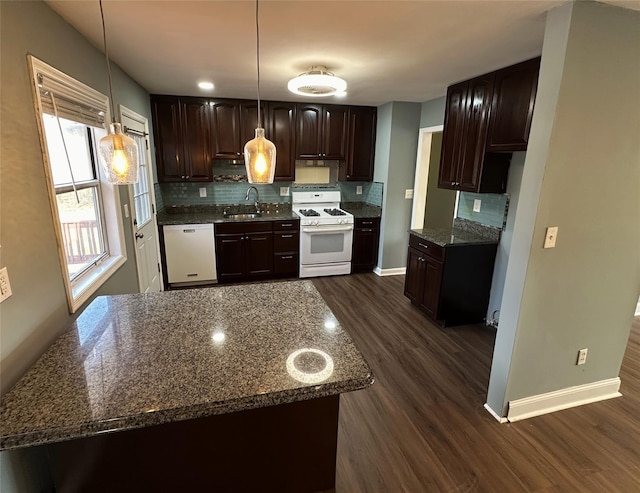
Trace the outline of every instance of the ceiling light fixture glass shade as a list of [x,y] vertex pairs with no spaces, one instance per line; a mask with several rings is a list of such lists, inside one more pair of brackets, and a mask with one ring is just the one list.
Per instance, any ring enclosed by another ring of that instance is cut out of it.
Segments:
[[120,124],[116,121],[112,88],[112,82],[102,2],[101,0],[99,2],[100,7],[106,63],[107,67],[112,123],[109,128],[109,134],[100,140],[99,146],[101,162],[107,176],[109,183],[123,185],[138,183],[138,148],[136,143],[133,139],[122,133]]
[[276,152],[276,148],[274,144],[264,137],[264,129],[259,127],[255,129],[255,138],[247,142],[244,147],[245,164],[249,183],[268,184],[273,182],[275,172]]
[[325,66],[312,66],[304,73],[292,79],[288,83],[288,90],[301,96],[322,97],[329,96],[345,92],[347,88],[347,84],[345,80],[336,76],[331,72],[329,72]]
[[109,183],[116,184],[133,184],[138,182],[138,148],[136,143],[133,139],[122,133],[120,123],[114,122],[111,126],[109,134],[100,140],[99,147],[101,160]]
[[247,142],[244,147],[244,156],[248,182],[258,184],[269,184],[273,183],[275,173],[276,159],[276,149],[274,144],[265,138],[261,120],[260,87],[260,67],[259,58],[260,50],[259,43],[258,0],[256,0],[255,18],[256,20],[256,50],[257,72],[257,127],[255,130],[255,138]]

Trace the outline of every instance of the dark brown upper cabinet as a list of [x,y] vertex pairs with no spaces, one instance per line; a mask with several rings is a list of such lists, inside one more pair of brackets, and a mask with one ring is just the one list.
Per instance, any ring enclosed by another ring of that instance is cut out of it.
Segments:
[[528,139],[537,89],[538,76],[540,64],[540,57],[496,71],[495,78],[489,133],[486,151],[499,152],[523,151],[527,149]]
[[241,126],[241,106],[240,101],[234,100],[210,100],[211,124],[211,137],[213,149],[212,156],[214,158],[238,159],[242,157],[244,144],[241,140],[242,127]]
[[265,136],[274,143],[276,147],[276,167],[274,181],[294,181],[295,175],[295,165],[296,119],[296,104],[284,102],[268,102],[268,113],[269,117],[265,121]]
[[212,172],[210,164],[210,140],[209,119],[208,115],[209,107],[206,100],[197,98],[181,98],[169,96],[153,96],[151,100],[153,119],[154,135],[156,147],[156,159],[159,181],[163,182],[184,181],[212,181]]
[[438,187],[463,191],[486,193],[502,193],[506,191],[508,171],[512,151],[526,149],[537,84],[539,59],[534,59],[448,87]]
[[376,121],[377,109],[374,107],[366,107],[352,106],[349,110],[349,122],[348,127],[349,131],[348,152],[345,166],[341,168],[341,180],[352,181],[373,181],[374,159],[374,153],[376,133]]
[[349,106],[308,104],[297,104],[297,126],[296,159],[326,159],[345,160],[347,155],[348,123]]

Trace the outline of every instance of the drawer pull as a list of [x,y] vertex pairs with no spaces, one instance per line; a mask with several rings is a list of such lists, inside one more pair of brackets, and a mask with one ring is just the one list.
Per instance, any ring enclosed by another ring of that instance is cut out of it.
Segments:
[[195,233],[195,229],[183,229],[183,233]]
[[289,256],[284,256],[280,257],[284,260],[285,259],[293,259],[293,256],[291,255],[287,255]]
[[370,228],[363,228],[362,231],[365,232],[371,232],[374,230]]
[[199,275],[196,273],[190,273],[192,274],[187,274],[187,277],[195,277]]
[[281,226],[284,227],[292,227],[292,223],[282,223]]
[[374,223],[370,221],[363,221],[362,224],[365,225],[371,225]]
[[429,247],[429,246],[422,243],[419,243],[419,246],[424,247],[422,248],[428,249]]
[[291,234],[286,234],[288,235],[283,235],[280,237],[285,238],[291,238],[294,236]]

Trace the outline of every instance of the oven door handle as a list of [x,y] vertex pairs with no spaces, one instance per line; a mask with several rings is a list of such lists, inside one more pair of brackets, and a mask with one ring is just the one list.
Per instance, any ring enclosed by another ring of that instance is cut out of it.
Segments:
[[336,227],[330,226],[328,227],[302,228],[302,232],[307,233],[314,233],[319,234],[324,233],[328,233],[344,231],[353,231],[353,225],[349,226]]

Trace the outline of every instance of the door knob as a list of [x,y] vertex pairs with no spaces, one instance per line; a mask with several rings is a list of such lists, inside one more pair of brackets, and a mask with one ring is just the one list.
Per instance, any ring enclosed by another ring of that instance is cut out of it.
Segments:
[[144,236],[144,234],[142,233],[135,233],[135,238],[138,239],[142,239]]

